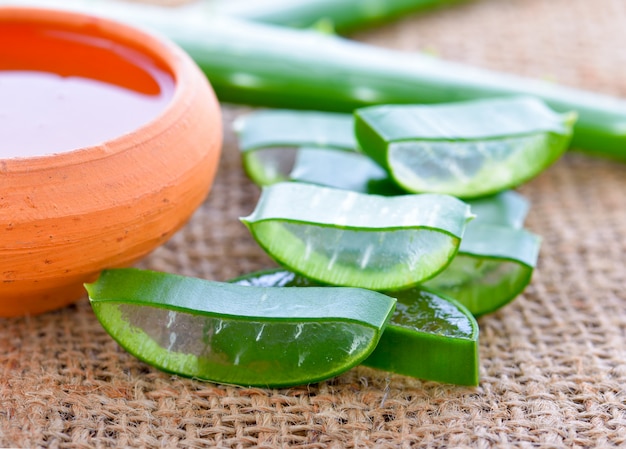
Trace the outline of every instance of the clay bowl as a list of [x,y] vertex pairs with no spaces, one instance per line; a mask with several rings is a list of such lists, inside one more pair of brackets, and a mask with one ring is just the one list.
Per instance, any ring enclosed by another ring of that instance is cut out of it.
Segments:
[[[185,223],[209,192],[216,170],[221,149],[222,133],[219,105],[207,80],[190,58],[176,46],[142,31],[111,21],[75,13],[29,8],[1,7],[0,15],[0,75],[10,69],[50,72],[65,77],[87,77],[128,89],[165,91],[158,77],[171,79],[171,91],[160,109],[146,123],[102,141],[75,148],[38,155],[0,156],[0,317],[41,313],[69,304],[84,296],[83,283],[95,279],[102,269],[130,265],[164,242]],[[75,125],[76,133],[94,124],[86,122]],[[95,112],[101,104],[89,104]]]

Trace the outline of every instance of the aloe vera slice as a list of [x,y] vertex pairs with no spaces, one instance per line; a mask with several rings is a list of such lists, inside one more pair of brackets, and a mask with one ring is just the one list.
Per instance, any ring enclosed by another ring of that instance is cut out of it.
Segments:
[[477,316],[492,312],[506,305],[523,291],[530,282],[539,253],[541,238],[521,228],[529,208],[528,200],[514,191],[506,191],[493,196],[470,201],[468,203],[476,217],[468,226],[457,255],[446,269],[436,277],[423,284],[455,298]]
[[468,202],[477,218],[468,224],[457,254],[443,271],[430,280],[426,280],[423,285],[451,296],[460,302],[476,316],[492,312],[509,303],[523,291],[530,282],[539,254],[541,239],[533,233],[520,229],[528,209],[528,202],[516,192],[508,191],[494,196]]
[[529,283],[538,257],[541,239],[534,234],[524,230],[502,226],[472,223],[467,229],[458,254],[447,268],[436,277],[424,283],[425,286],[446,294],[456,299],[477,316],[492,312],[507,304],[522,292]]
[[[459,300],[475,314],[480,315],[493,311],[508,303],[525,289],[531,278],[539,249],[539,238],[527,232],[495,228],[493,237],[490,232],[470,231],[464,238],[457,255],[446,269],[426,284],[445,292]],[[402,193],[388,178],[386,172],[369,158],[357,152],[332,148],[314,148],[304,147],[297,150],[296,161],[288,179],[365,193],[393,195]],[[475,229],[481,224],[493,224],[515,228],[521,228],[529,207],[528,202],[520,195],[513,191],[505,191],[498,194],[469,201],[473,213],[478,217],[468,225],[469,230]],[[272,142],[277,142],[281,133],[279,128],[280,116],[262,115],[265,121],[264,129],[272,129]],[[346,116],[328,114],[321,114],[327,125]],[[303,133],[308,141],[314,141],[316,130],[309,126]],[[324,133],[326,139],[340,128],[336,121],[334,127],[326,126]],[[292,111],[297,118],[302,112]]]
[[472,227],[484,224],[499,225],[518,229],[522,228],[526,217],[530,207],[528,200],[520,194],[513,190],[506,190],[495,195],[467,201],[471,208],[472,212],[475,216],[471,223]]
[[[474,318],[466,308],[452,299],[424,288],[414,287],[409,289],[390,293],[398,299],[395,311],[376,348],[362,364],[384,370],[423,379],[465,385],[476,385],[479,379],[478,326]],[[321,285],[314,281],[284,269],[275,269],[245,275],[230,281],[237,284],[260,287],[309,287]]]
[[244,168],[249,177],[257,184],[263,186],[287,180],[289,171],[293,163],[295,148],[299,146],[320,147],[330,147],[349,150],[357,148],[353,130],[353,118],[350,114],[328,113],[311,111],[265,110],[243,116],[235,122],[235,129],[239,138],[239,146],[242,153]]
[[397,299],[396,311],[373,352],[362,364],[387,371],[423,379],[469,386],[477,385],[479,381],[479,328],[472,314],[464,307],[453,299],[423,288],[414,288],[401,292],[393,292]]
[[410,192],[444,193],[464,198],[474,198],[491,194],[514,187],[534,177],[559,158],[566,149],[571,137],[575,114],[556,114],[537,98],[517,97],[435,105],[390,105],[365,108],[355,111],[357,139],[362,150],[388,171],[393,179],[404,189]]
[[297,150],[294,164],[289,176],[290,180],[357,192],[389,196],[408,193],[398,188],[383,169],[366,156],[355,151],[321,148],[302,147]]
[[264,188],[253,214],[241,219],[264,250],[279,263],[310,278],[329,284],[369,288],[376,290],[399,289],[421,282],[434,276],[446,267],[457,252],[466,224],[471,218],[468,205],[455,198],[443,195],[409,195],[386,197],[297,183],[280,183]]
[[354,123],[353,117],[349,114],[312,111],[279,110],[265,110],[239,117],[234,126],[239,138],[240,151],[246,152],[268,147],[293,146],[313,146],[352,149],[356,148],[356,142],[353,131]]
[[371,353],[394,309],[395,299],[369,290],[346,288],[318,288],[294,289],[254,288],[162,273],[132,269],[106,270],[95,283],[86,285],[94,312],[106,331],[126,350],[138,358],[162,370],[184,376],[230,384],[275,387],[312,383],[335,376],[359,363]]

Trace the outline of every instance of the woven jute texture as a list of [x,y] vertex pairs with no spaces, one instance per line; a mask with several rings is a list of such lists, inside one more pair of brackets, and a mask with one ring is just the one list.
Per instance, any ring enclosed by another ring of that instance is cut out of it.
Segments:
[[[179,378],[155,370],[126,353],[101,328],[85,299],[65,309],[39,316],[0,320],[0,447],[86,448],[91,447],[161,447],[165,448],[246,447],[354,448],[361,447],[465,447],[580,448],[626,446],[626,165],[571,152],[552,167],[519,190],[533,202],[527,225],[544,239],[540,259],[532,283],[522,295],[500,311],[480,319],[480,384],[476,389],[438,384],[359,367],[325,383],[280,390],[232,387]],[[371,44],[411,51],[427,51],[445,58],[626,97],[626,4],[621,0],[481,0],[426,13],[354,36]],[[250,109],[224,105],[226,141],[217,180],[210,195],[185,228],[141,263],[141,267],[219,280],[275,265],[258,247],[237,218],[252,211],[260,191],[244,176],[231,127],[234,118]]]

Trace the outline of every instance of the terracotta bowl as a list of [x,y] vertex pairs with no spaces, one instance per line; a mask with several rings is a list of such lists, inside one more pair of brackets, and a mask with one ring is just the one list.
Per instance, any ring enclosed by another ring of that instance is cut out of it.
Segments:
[[[0,317],[40,313],[74,302],[84,295],[83,283],[93,280],[102,269],[130,265],[164,242],[183,225],[207,195],[215,175],[222,143],[222,132],[219,106],[207,80],[189,57],[176,46],[137,29],[111,21],[74,13],[39,9],[4,7],[0,9],[0,30],[23,26],[36,32],[30,34],[43,41],[26,44],[15,38],[9,46],[0,44],[0,70],[11,68],[50,71],[66,76],[85,75],[123,85],[135,76],[146,77],[106,61],[111,48],[130,50],[132,54],[158,67],[173,80],[171,97],[153,119],[135,129],[94,145],[40,156],[13,156],[0,158]],[[51,35],[62,37],[53,43],[48,40]],[[62,36],[69,36],[66,49]],[[73,46],[78,40],[87,45]]]

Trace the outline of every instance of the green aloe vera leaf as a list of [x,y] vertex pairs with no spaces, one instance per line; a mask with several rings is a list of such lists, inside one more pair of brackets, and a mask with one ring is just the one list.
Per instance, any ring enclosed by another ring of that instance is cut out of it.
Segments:
[[327,23],[330,28],[340,32],[350,31],[390,20],[407,13],[457,3],[461,0],[371,0],[367,1],[359,0],[290,0],[286,1],[266,0],[251,2],[235,2],[231,1],[219,3],[218,11],[241,18],[271,24],[299,28],[306,28],[316,26],[321,22]]
[[272,148],[263,148],[243,153],[242,161],[244,170],[250,180],[259,186],[268,186],[276,183],[290,181],[290,173],[294,165],[297,155],[297,149],[288,147],[274,147]]
[[258,287],[322,287],[327,285],[306,277],[284,268],[273,268],[269,269],[245,274],[227,281],[238,285]]
[[372,354],[361,363],[364,365],[417,378],[461,385],[476,386],[479,382],[479,328],[472,314],[461,304],[449,297],[424,288],[415,287],[411,289],[393,293],[397,298],[396,311]]
[[295,147],[303,146],[318,147],[331,147],[353,151],[357,147],[353,131],[354,125],[353,117],[348,114],[308,111],[280,110],[263,110],[240,117],[235,123],[235,129],[239,138],[239,145],[242,155],[244,168],[249,177],[258,185],[263,186],[288,180],[288,175],[295,159]]
[[96,282],[86,285],[94,312],[106,331],[127,351],[143,361],[162,370],[183,376],[223,383],[250,386],[279,387],[317,382],[337,375],[358,364],[372,352],[395,307],[395,299],[369,290],[346,288],[316,288],[296,289],[254,288],[162,273],[132,269],[105,270]]
[[556,114],[538,99],[525,97],[515,97],[436,105],[389,105],[368,107],[355,111],[357,139],[362,150],[389,172],[391,177],[406,191],[419,193],[424,192],[450,194],[462,198],[474,198],[496,193],[519,185],[534,177],[558,159],[566,149],[571,136],[571,127],[575,119],[571,114]]
[[454,297],[465,306],[476,316],[492,312],[506,305],[522,292],[530,281],[537,260],[540,247],[540,238],[522,228],[530,204],[522,195],[514,191],[505,191],[493,196],[467,201],[476,217],[468,226],[457,255],[446,269],[435,278],[425,282],[425,285]]
[[318,148],[302,147],[297,150],[294,164],[289,176],[290,180],[314,184],[357,192],[387,196],[405,194],[388,176],[386,172],[366,156],[355,151],[349,151],[331,148]]
[[483,224],[488,224],[506,226],[517,229],[522,228],[530,206],[528,200],[520,194],[512,190],[507,190],[491,196],[466,201],[471,208],[472,212],[476,217],[469,225],[476,226]]
[[370,195],[300,183],[280,183],[264,188],[254,211],[250,216],[241,219],[261,247],[279,263],[310,278],[329,284],[369,288],[377,290],[400,289],[423,281],[434,276],[446,267],[457,252],[466,224],[472,217],[466,204],[453,197],[442,195],[407,195],[392,197]]
[[304,146],[331,147],[352,150],[356,148],[356,141],[354,135],[354,118],[349,114],[313,111],[283,110],[263,110],[240,117],[236,122],[234,126],[238,135],[240,150],[244,153],[262,148],[289,146]]
[[[219,16],[209,10],[204,14],[186,9],[178,13],[171,9],[95,0],[78,2],[67,0],[25,0],[24,4],[73,9],[114,18],[131,24],[149,28],[170,38],[187,51],[206,74],[221,101],[274,107],[342,111],[349,112],[364,105],[404,103],[438,103],[516,95],[531,95],[542,99],[552,108],[560,112],[575,111],[580,116],[575,125],[572,146],[598,154],[626,161],[626,100],[561,86],[554,83],[495,72],[439,59],[428,55],[382,49],[315,32],[291,29]],[[0,0],[0,5],[13,5],[12,1]]]
[[[465,385],[476,385],[479,379],[478,326],[473,316],[463,305],[448,297],[421,287],[413,287],[409,289],[390,293],[398,299],[396,309],[375,350],[362,364],[422,379]],[[321,284],[282,268],[244,275],[231,281],[236,284],[260,287],[313,287]]]
[[529,95],[543,99],[550,107],[562,112],[575,111],[579,118],[575,125],[572,145],[598,154],[626,160],[626,101],[611,97],[556,85],[552,83],[484,70],[418,53],[411,54],[376,48],[339,38],[311,32],[272,27],[261,24],[220,20],[206,25],[196,32],[192,28],[178,27],[172,29],[162,23],[157,27],[187,50],[208,76],[221,101],[286,108],[350,111],[365,105],[402,103],[438,103],[515,95]]
[[541,241],[539,237],[525,230],[501,226],[472,223],[467,229],[458,254],[444,271],[434,278],[426,281],[423,285],[455,298],[476,316],[492,312],[507,304],[522,292],[529,283],[538,257]]

